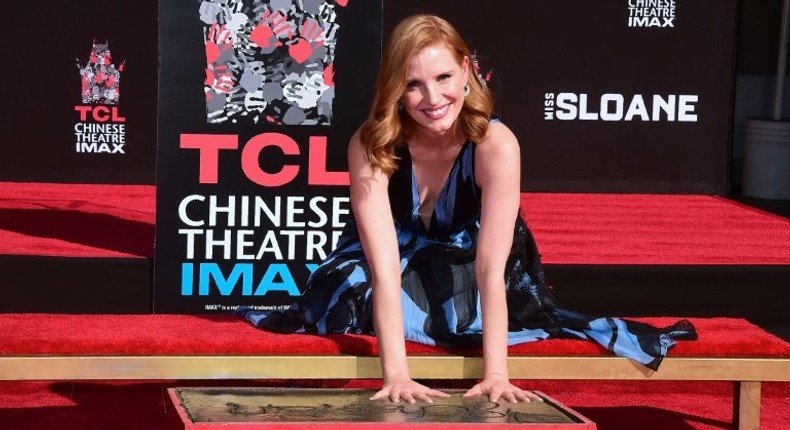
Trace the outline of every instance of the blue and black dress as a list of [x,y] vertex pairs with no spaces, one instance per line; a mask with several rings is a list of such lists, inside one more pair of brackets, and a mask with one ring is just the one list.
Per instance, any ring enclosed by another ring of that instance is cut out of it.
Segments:
[[[481,190],[474,179],[475,143],[465,142],[439,195],[427,229],[418,215],[419,195],[408,148],[404,145],[397,148],[398,168],[389,179],[389,196],[400,252],[402,276],[402,303],[406,340],[437,346],[479,348],[482,344],[481,302],[475,280],[475,253],[481,213]],[[545,278],[534,238],[523,220],[519,216],[514,227],[514,239],[504,275],[509,316],[509,345],[551,338],[578,338],[596,342],[619,356],[627,357],[655,370],[676,339],[696,339],[694,327],[685,319],[668,328],[657,328],[637,322],[614,318],[591,317],[563,308]],[[259,328],[280,333],[302,332],[319,334],[344,333],[374,334],[371,301],[370,271],[363,253],[353,216],[346,226],[336,248],[310,277],[304,294],[287,310],[261,311],[240,308],[237,312]]]

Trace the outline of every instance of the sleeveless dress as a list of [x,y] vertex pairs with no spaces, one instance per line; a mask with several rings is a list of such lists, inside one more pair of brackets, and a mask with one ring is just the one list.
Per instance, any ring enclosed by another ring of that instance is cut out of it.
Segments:
[[[482,323],[480,299],[475,280],[475,256],[481,209],[481,192],[474,177],[475,143],[467,141],[463,146],[437,199],[429,226],[425,227],[418,214],[419,196],[408,148],[404,145],[397,147],[398,169],[390,176],[388,192],[398,240],[402,274],[402,301],[405,339],[421,343],[453,348],[480,348],[482,344]],[[694,327],[685,319],[667,328],[656,328],[642,323],[615,318],[590,317],[562,307],[545,278],[535,241],[525,222],[519,216],[514,227],[514,239],[504,273],[509,317],[509,345],[558,337],[591,340],[620,356],[629,358],[655,370],[677,339],[697,339]],[[372,323],[370,272],[363,253],[353,215],[345,228],[336,248],[308,279],[308,287],[302,296],[286,310],[262,311],[241,307],[235,311],[257,327],[273,332],[326,334],[339,333],[375,334]]]

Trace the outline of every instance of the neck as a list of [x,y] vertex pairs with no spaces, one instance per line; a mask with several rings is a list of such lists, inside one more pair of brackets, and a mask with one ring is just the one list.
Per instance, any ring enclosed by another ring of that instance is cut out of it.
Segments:
[[454,130],[450,130],[441,134],[422,131],[423,132],[418,131],[414,133],[408,141],[409,146],[414,149],[419,149],[444,150],[450,147],[462,144],[463,142],[463,136],[459,133],[454,132]]

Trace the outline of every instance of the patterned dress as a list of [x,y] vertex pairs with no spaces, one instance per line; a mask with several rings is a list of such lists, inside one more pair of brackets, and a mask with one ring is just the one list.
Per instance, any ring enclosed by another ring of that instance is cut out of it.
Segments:
[[[475,256],[481,209],[481,192],[474,177],[475,143],[465,142],[439,195],[427,229],[418,215],[419,195],[408,148],[404,145],[396,149],[399,167],[389,180],[389,197],[398,239],[402,274],[402,301],[405,339],[442,347],[479,348],[482,344],[482,323],[480,299],[475,280]],[[676,339],[696,339],[694,328],[686,319],[666,328],[656,328],[637,322],[614,318],[591,317],[563,308],[545,278],[534,238],[524,222],[519,216],[514,227],[514,239],[504,275],[509,316],[509,345],[551,338],[574,338],[594,341],[617,355],[629,358],[655,370]],[[236,312],[261,329],[283,333],[299,332],[320,334],[341,333],[375,334],[372,323],[370,272],[363,253],[353,216],[346,226],[337,247],[309,278],[307,291],[292,306],[282,311],[261,311],[239,308]]]

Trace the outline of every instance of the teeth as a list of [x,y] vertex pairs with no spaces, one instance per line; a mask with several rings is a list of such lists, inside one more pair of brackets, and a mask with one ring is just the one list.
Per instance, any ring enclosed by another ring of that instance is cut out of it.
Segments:
[[450,105],[445,105],[445,106],[438,109],[434,109],[432,110],[426,109],[425,112],[428,116],[433,117],[439,117],[443,115],[448,110],[449,106]]

